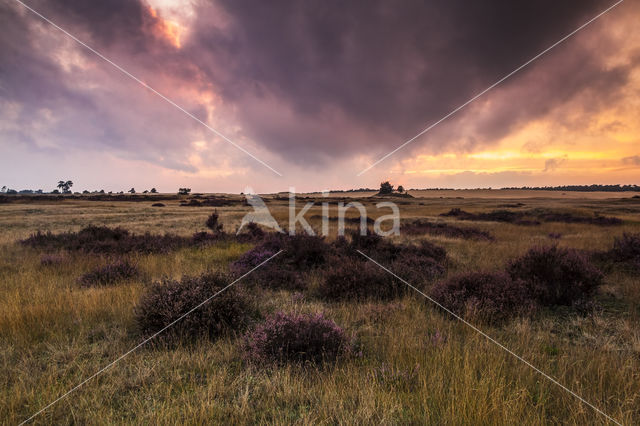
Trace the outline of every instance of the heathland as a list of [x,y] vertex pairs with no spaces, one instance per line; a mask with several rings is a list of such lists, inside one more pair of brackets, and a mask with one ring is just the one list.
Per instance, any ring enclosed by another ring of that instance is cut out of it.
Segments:
[[[169,333],[141,347],[33,419],[34,423],[79,424],[143,423],[412,424],[607,424],[607,418],[412,290],[354,252],[359,249],[442,302],[496,340],[622,424],[640,424],[640,198],[637,194],[472,190],[466,191],[415,191],[412,198],[393,198],[401,210],[401,235],[378,240],[336,240],[337,222],[330,221],[330,237],[291,241],[260,233],[238,238],[234,233],[250,208],[239,195],[114,197],[62,196],[6,197],[0,206],[0,418],[8,425],[21,422],[138,344],[165,321],[205,297],[283,247],[272,267],[236,282],[230,293]],[[373,219],[390,212],[374,208],[381,198],[361,193],[301,196],[297,205],[316,200],[306,216],[317,230],[324,215],[320,203],[330,202],[330,217],[336,217],[338,201],[362,202]],[[284,228],[288,220],[288,200],[283,194],[266,196],[266,204]],[[288,336],[273,331],[288,327],[299,330]],[[351,209],[347,228],[358,227]],[[215,210],[219,222],[205,224]]]

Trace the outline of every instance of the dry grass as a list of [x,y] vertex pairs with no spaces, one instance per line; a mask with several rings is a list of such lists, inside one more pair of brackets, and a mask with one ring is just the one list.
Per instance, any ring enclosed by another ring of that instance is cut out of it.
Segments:
[[[104,374],[36,418],[36,423],[154,423],[251,423],[304,424],[331,423],[544,424],[549,423],[606,424],[603,417],[463,325],[446,317],[419,295],[409,295],[399,302],[323,304],[311,298],[296,302],[287,291],[265,291],[258,296],[264,313],[282,310],[305,312],[323,311],[360,342],[363,354],[321,370],[293,366],[264,370],[242,364],[237,338],[170,349],[140,348]],[[190,248],[163,255],[148,255],[133,257],[143,274],[140,280],[103,288],[80,289],[76,277],[102,263],[104,259],[69,253],[60,265],[41,266],[40,253],[13,243],[38,229],[55,231],[76,230],[88,224],[123,226],[133,231],[170,232],[187,235],[204,229],[204,221],[212,209],[179,207],[177,201],[168,201],[165,208],[152,208],[149,203],[75,201],[58,203],[6,204],[0,206],[0,353],[0,416],[4,423],[18,423],[138,343],[131,310],[148,281],[223,268],[250,246],[226,242],[200,249]],[[535,320],[520,319],[485,331],[624,424],[640,424],[640,280],[613,270],[597,298],[602,310],[585,316],[569,310],[545,312]],[[621,232],[640,232],[640,204],[607,199],[479,198],[415,198],[400,206],[403,218],[436,218],[454,206],[469,211],[487,211],[505,203],[523,202],[526,208],[543,207],[613,215],[626,220],[625,225],[614,227],[556,223],[530,227],[481,221],[472,225],[495,234],[496,242],[471,241],[429,236],[409,237],[414,240],[424,238],[445,246],[453,261],[449,272],[495,269],[533,245],[552,242],[548,233],[561,233],[560,245],[583,249],[607,249]],[[415,380],[382,380],[374,373],[384,364],[402,372],[417,369]],[[226,229],[235,230],[247,207],[217,208]],[[286,200],[268,204],[284,223]],[[446,338],[434,343],[435,330]],[[318,205],[307,216],[322,213]]]

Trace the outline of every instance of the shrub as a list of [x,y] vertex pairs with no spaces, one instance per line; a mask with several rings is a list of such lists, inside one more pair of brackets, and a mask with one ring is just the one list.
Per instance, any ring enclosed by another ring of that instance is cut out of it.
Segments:
[[65,257],[61,255],[57,254],[46,254],[41,256],[40,260],[40,264],[43,266],[55,266],[63,264],[65,260]]
[[[302,277],[301,271],[284,262],[278,262],[279,258],[287,253],[285,252],[260,267],[253,272],[246,278],[248,282],[267,288],[278,289],[301,290],[307,287]],[[264,244],[255,247],[244,254],[230,265],[230,270],[234,277],[238,277],[243,275],[273,256],[278,252],[277,248],[269,244]]]
[[403,224],[401,230],[404,235],[419,235],[423,234],[440,235],[452,238],[457,238],[478,240],[493,241],[495,238],[488,232],[475,228],[468,227],[466,228],[462,228],[445,223],[439,222],[432,222],[420,220],[415,220],[415,221]]
[[246,359],[257,364],[269,363],[282,364],[289,362],[319,364],[325,362],[334,362],[350,351],[350,344],[343,330],[332,321],[326,318],[321,314],[290,314],[279,312],[268,317],[265,322],[246,335],[244,341],[244,350]]
[[77,281],[84,287],[103,286],[112,284],[137,277],[139,273],[138,268],[126,261],[118,261],[95,269],[82,275]]
[[212,298],[211,297],[228,285],[232,279],[216,272],[194,277],[184,277],[179,281],[166,279],[161,282],[155,283],[142,295],[135,308],[135,317],[138,328],[143,336],[151,336],[199,305],[207,299],[211,298],[208,302],[197,308],[158,336],[162,343],[190,342],[200,338],[214,339],[246,328],[254,313],[246,298],[232,287]]
[[637,262],[640,261],[640,233],[632,234],[625,233],[621,236],[614,239],[613,248],[610,253],[613,260],[621,262],[629,261],[633,261]]
[[246,232],[237,235],[236,238],[239,242],[244,242],[259,241],[265,238],[265,232],[257,224],[253,222],[249,222],[246,226]]
[[156,235],[148,233],[140,235],[132,234],[127,230],[119,227],[111,228],[104,226],[88,226],[77,232],[67,232],[56,234],[50,232],[44,233],[39,231],[21,242],[24,245],[34,248],[50,251],[64,250],[71,251],[81,251],[89,253],[114,254],[123,254],[132,252],[141,253],[164,253],[187,245],[189,239],[170,234]]
[[534,247],[521,257],[511,262],[508,266],[507,271],[514,280],[522,280],[526,285],[531,296],[539,303],[544,306],[563,305],[571,305],[580,300],[589,298],[596,290],[602,281],[602,273],[594,266],[580,253],[572,249],[566,249],[554,246]]
[[363,261],[356,258],[341,258],[335,260],[327,269],[316,291],[319,297],[328,301],[348,300],[352,301],[372,299],[385,300],[395,298],[405,291],[406,285],[378,266],[369,261]]
[[223,228],[222,224],[219,223],[219,216],[216,211],[215,213],[214,211],[207,219],[205,223],[206,227],[210,229],[213,233],[218,233],[222,232],[222,228]]
[[607,252],[595,253],[594,258],[603,262],[608,267],[612,267],[611,263],[615,264],[616,267],[621,267],[624,269],[628,269],[628,272],[635,273],[640,272],[640,233],[632,234],[624,233],[623,235],[614,239],[613,248]]
[[520,280],[514,280],[507,274],[502,272],[496,273],[473,272],[454,276],[433,286],[430,292],[431,297],[448,309],[463,317],[475,319],[491,323],[496,323],[516,315],[529,313],[534,309],[535,303],[531,298],[525,283]]
[[156,203],[154,203],[153,202],[152,207],[165,207],[165,204],[160,202]]

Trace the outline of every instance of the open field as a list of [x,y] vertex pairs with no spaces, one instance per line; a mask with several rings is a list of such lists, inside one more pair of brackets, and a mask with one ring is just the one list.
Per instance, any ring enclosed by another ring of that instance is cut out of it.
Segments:
[[[144,346],[34,419],[37,424],[185,423],[370,424],[609,424],[606,418],[414,292],[391,301],[327,302],[303,291],[303,297],[287,290],[262,288],[251,292],[263,316],[273,312],[323,312],[357,341],[362,353],[322,367],[291,365],[265,367],[244,362],[240,335],[168,348]],[[84,289],[76,283],[79,276],[106,261],[105,256],[63,252],[64,262],[49,267],[41,264],[42,251],[16,243],[37,231],[76,231],[88,225],[120,226],[136,233],[191,235],[205,229],[204,222],[215,207],[186,207],[176,198],[162,201],[166,207],[151,207],[152,201],[89,201],[81,197],[55,201],[11,202],[0,205],[0,417],[7,424],[19,423],[140,342],[136,329],[133,308],[150,282],[223,269],[252,247],[252,243],[229,240],[157,254],[127,254],[142,272],[138,278],[111,286]],[[616,236],[640,232],[640,199],[628,194],[528,191],[419,191],[411,198],[395,198],[404,221],[427,219],[463,228],[473,227],[491,234],[493,240],[476,240],[429,234],[393,236],[394,243],[414,243],[425,239],[446,249],[449,261],[445,277],[464,272],[497,270],[533,246],[554,244],[586,251],[609,251]],[[595,298],[597,309],[583,311],[569,307],[544,310],[534,317],[519,317],[498,325],[480,325],[482,330],[623,424],[640,424],[640,276],[615,268],[608,270]],[[492,221],[465,221],[442,215],[455,208],[474,213],[504,209],[514,212],[536,212],[541,209],[589,217],[597,215],[622,219],[620,226],[544,221],[535,226]],[[320,202],[329,202],[334,217],[338,200],[357,198],[374,218],[390,211],[374,207],[382,199],[339,193],[318,200],[306,217],[323,215]],[[229,196],[230,205],[216,207],[225,230],[234,233],[249,208],[240,196]],[[266,202],[275,218],[284,225],[288,217],[288,200],[266,197]],[[319,218],[309,222],[319,228]]]

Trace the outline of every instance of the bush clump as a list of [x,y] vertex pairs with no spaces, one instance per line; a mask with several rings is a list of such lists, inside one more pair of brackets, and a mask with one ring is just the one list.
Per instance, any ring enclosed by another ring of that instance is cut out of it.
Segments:
[[319,364],[326,362],[333,362],[350,352],[351,345],[343,330],[332,321],[326,318],[321,314],[291,314],[279,312],[270,316],[261,324],[245,336],[243,348],[246,360],[258,364],[284,364],[289,362]]
[[496,323],[513,316],[531,313],[535,308],[535,301],[531,299],[528,289],[522,280],[514,279],[508,274],[504,272],[487,273],[483,272],[471,272],[454,276],[433,286],[430,292],[431,297],[448,309],[466,318],[471,318],[491,323]]
[[67,232],[56,234],[50,232],[44,233],[39,231],[21,242],[22,244],[30,247],[47,251],[57,251],[62,250],[101,254],[152,253],[164,253],[188,245],[189,239],[170,234],[158,235],[147,233],[140,235],[134,234],[125,229],[119,227],[113,228],[92,225],[84,228],[77,232]]
[[552,246],[531,248],[527,253],[511,262],[507,267],[507,271],[513,280],[521,280],[526,284],[528,291],[533,299],[542,306],[571,305],[591,297],[601,283],[603,276],[599,269],[594,266],[585,256],[576,250],[561,248],[554,245]]
[[127,261],[123,261],[121,260],[95,269],[82,275],[78,280],[82,287],[87,287],[104,286],[113,284],[122,281],[131,279],[136,277],[140,274],[138,268]]
[[406,285],[372,262],[355,258],[336,259],[326,270],[321,281],[315,291],[320,298],[330,301],[338,301],[347,300],[352,301],[375,300],[388,300],[398,297],[406,291]]
[[231,278],[219,273],[210,273],[193,277],[184,277],[179,281],[167,279],[153,284],[141,297],[137,304],[134,312],[138,329],[143,336],[147,337],[156,333],[205,301],[210,300],[188,314],[158,336],[160,342],[172,344],[180,342],[191,342],[201,338],[215,339],[244,329],[255,315],[255,311],[244,295],[231,287],[211,298],[232,282]]
[[57,254],[45,254],[41,256],[40,260],[40,264],[43,266],[57,266],[61,265],[65,262],[66,258],[64,256]]
[[621,236],[614,239],[613,249],[610,252],[611,257],[614,261],[621,262],[629,262],[634,263],[638,266],[640,266],[640,233],[633,234],[625,233]]
[[495,239],[492,234],[486,231],[471,227],[462,228],[441,222],[433,222],[421,220],[414,220],[414,221],[406,223],[402,225],[402,233],[405,235],[418,235],[427,234],[444,236],[450,238],[455,238],[485,241],[494,241]]

